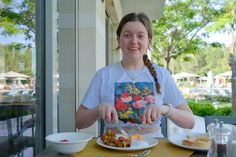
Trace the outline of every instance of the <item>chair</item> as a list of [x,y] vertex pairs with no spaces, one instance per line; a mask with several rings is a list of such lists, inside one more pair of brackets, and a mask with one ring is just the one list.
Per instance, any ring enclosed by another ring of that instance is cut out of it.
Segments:
[[[19,110],[13,110],[12,106],[1,106],[0,108],[3,112],[5,109],[5,114],[0,116],[0,120],[7,124],[6,125],[7,136],[5,135],[0,136],[0,157],[6,157],[18,155],[19,157],[25,149],[30,147],[34,148],[35,144],[34,131],[35,124],[34,111],[32,114],[32,118],[29,119],[25,121],[23,121],[23,116],[25,116],[17,113],[21,111],[17,108]],[[28,128],[32,128],[32,136],[25,136],[24,133]],[[16,121],[16,127],[13,128],[13,126],[12,122]],[[9,111],[16,111],[14,112],[10,112],[7,115],[8,111]]]
[[160,124],[161,128],[161,131],[164,137],[167,137],[167,117],[165,116],[163,116],[161,120],[161,126]]
[[17,156],[21,156],[22,152],[27,148],[31,147],[33,148],[35,144],[34,143],[34,137],[26,136],[20,136],[14,139],[15,140],[9,140],[6,136],[4,137],[0,137],[1,139],[0,147],[1,157],[9,157],[17,155]]
[[218,119],[219,121],[223,121],[224,123],[236,125],[236,116],[206,116],[204,117],[205,121],[205,127],[207,132],[207,126],[211,123],[215,122],[215,119]]

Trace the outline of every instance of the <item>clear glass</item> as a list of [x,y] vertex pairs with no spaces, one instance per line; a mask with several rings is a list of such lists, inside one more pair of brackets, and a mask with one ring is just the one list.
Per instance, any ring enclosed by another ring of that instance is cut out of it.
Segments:
[[232,125],[232,131],[230,135],[228,144],[227,153],[229,157],[235,157],[236,155],[236,126]]
[[223,124],[223,122],[217,123],[216,121],[216,123],[208,125],[208,128],[209,134],[212,140],[211,146],[209,150],[208,149],[207,157],[228,157],[229,151],[229,143],[232,139],[232,125],[230,124]]

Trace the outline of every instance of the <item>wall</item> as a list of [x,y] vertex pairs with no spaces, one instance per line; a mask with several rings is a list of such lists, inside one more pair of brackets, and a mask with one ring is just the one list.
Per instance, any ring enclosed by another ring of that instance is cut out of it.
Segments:
[[[79,101],[80,103],[91,81],[97,70],[105,65],[105,8],[105,4],[100,0],[80,0],[79,3],[79,60]],[[93,134],[94,136],[98,136],[98,123],[95,123],[94,125],[86,129],[82,129],[81,131]]]

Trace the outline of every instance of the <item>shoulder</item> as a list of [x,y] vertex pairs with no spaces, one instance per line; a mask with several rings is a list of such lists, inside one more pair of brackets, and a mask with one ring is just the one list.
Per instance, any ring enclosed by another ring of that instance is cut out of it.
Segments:
[[115,63],[114,63],[99,69],[97,72],[100,73],[109,71],[118,69],[120,65],[119,64],[121,63],[117,62]]
[[154,63],[153,66],[156,71],[158,75],[163,76],[161,77],[171,76],[170,72],[165,68],[157,65],[157,64]]
[[114,73],[116,70],[116,73],[119,68],[120,70],[120,63],[118,62],[111,64],[105,67],[99,69],[96,73],[96,75],[101,76],[106,75],[110,73]]

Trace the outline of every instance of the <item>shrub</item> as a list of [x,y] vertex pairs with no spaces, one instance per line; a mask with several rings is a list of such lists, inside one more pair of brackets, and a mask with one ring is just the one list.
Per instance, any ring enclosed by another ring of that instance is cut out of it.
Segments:
[[231,102],[231,97],[227,96],[215,96],[205,95],[204,98],[205,96],[205,100],[212,101],[226,102]]
[[208,116],[215,115],[228,116],[233,115],[232,111],[230,107],[224,107],[216,109],[215,109],[213,105],[209,103],[197,103],[189,101],[188,104],[192,111],[193,111],[194,115],[201,116]]
[[229,116],[233,115],[232,111],[230,107],[222,107],[224,108],[220,108],[216,110],[215,109],[215,114],[218,115],[225,116]]

